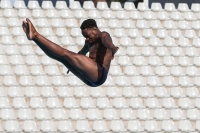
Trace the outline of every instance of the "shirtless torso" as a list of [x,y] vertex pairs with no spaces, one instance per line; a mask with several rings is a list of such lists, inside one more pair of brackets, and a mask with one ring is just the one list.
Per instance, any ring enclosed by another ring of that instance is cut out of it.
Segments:
[[[101,36],[96,43],[92,44],[90,44],[90,43],[86,41],[86,45],[88,46],[89,50],[89,58],[90,58],[94,61],[98,63],[99,65],[103,65],[106,69],[108,72],[109,70],[111,61],[113,57],[112,52],[112,51],[108,49],[105,45],[103,45],[101,38]],[[107,34],[109,34],[105,32],[101,32],[102,35]]]

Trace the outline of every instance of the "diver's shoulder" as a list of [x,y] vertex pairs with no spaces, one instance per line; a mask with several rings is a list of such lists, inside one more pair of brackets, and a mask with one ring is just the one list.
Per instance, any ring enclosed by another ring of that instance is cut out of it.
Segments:
[[105,31],[104,31],[101,32],[102,37],[109,36],[111,35],[107,32]]

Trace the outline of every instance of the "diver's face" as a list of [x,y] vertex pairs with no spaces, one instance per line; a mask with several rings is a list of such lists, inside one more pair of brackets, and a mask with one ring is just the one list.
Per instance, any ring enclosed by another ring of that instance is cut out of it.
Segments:
[[96,27],[91,27],[93,28],[86,28],[82,30],[82,34],[86,39],[87,42],[91,44],[96,42],[98,38],[97,29]]

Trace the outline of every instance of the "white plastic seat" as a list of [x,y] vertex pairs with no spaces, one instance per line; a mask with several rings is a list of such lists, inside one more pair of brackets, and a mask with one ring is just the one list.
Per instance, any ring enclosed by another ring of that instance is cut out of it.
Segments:
[[147,132],[151,132],[160,131],[159,127],[156,121],[154,120],[146,120],[145,123],[144,128]]
[[24,90],[24,95],[27,97],[36,97],[40,95],[36,88],[32,86],[27,86]]
[[119,56],[118,60],[118,64],[123,66],[130,65],[132,64],[130,58],[128,56],[124,55],[120,56]]
[[120,119],[121,117],[124,121],[125,120],[135,119],[135,117],[132,110],[129,108],[123,108],[125,109],[121,109],[120,114]]
[[140,87],[138,91],[138,95],[141,97],[149,97],[153,96],[153,93],[151,88],[149,87]]
[[128,107],[126,101],[123,97],[118,97],[120,98],[116,97],[115,97],[113,102],[113,106],[116,108],[124,108]]
[[46,55],[43,55],[41,61],[42,65],[56,65],[55,60]]
[[17,36],[17,38],[16,43],[20,45],[25,45],[30,44],[30,43],[26,36],[22,35],[23,36]]
[[47,100],[47,105],[45,105],[49,108],[60,108],[61,106],[59,99],[56,97],[48,97]]
[[132,12],[131,10],[130,17],[131,19],[136,20],[144,18],[143,17],[139,11],[137,10],[133,10]]
[[169,14],[165,11],[159,11],[157,14],[157,18],[162,21],[165,20],[169,19]]
[[47,109],[43,108],[37,108],[35,111],[35,119],[40,120],[46,119],[50,119],[51,116],[50,115]]
[[[20,8],[22,9],[19,9],[18,13],[18,17],[23,18],[27,17],[31,17],[31,14],[29,10],[25,8]],[[23,1],[15,1],[18,2],[25,2]]]
[[182,47],[186,47],[191,46],[188,38],[182,37],[180,37],[178,41],[178,45]]
[[130,76],[135,75],[139,75],[139,74],[135,66],[130,65],[126,65],[128,66],[125,66],[124,74]]
[[31,97],[29,105],[30,107],[35,109],[40,108],[44,108],[46,106],[43,101],[41,97]]
[[171,14],[171,19],[176,21],[179,20],[183,20],[183,18],[182,14],[178,11],[173,11]]
[[80,105],[78,105],[76,99],[72,97],[66,97],[68,98],[64,98],[63,106],[66,108],[76,108]]
[[0,97],[1,103],[0,102],[0,106],[1,110],[3,108],[11,108],[10,101],[9,103],[9,98],[5,97]]
[[153,75],[153,72],[151,67],[149,66],[141,66],[140,69],[140,74],[145,76],[152,75]]
[[75,43],[72,37],[70,36],[63,36],[61,42],[61,44],[66,46],[70,45],[74,45]]
[[90,96],[95,97],[101,97],[105,96],[105,95],[102,88],[101,87],[97,87],[97,89],[91,89],[90,92]]
[[11,1],[3,0],[2,2],[1,0],[1,5],[0,6],[2,9],[13,8],[11,4]]
[[165,3],[164,8],[164,10],[169,11],[167,12],[176,11],[176,9],[174,3]]
[[11,17],[17,17],[17,14],[13,8],[6,8],[5,10],[4,8],[3,15],[3,16],[8,18]]
[[97,4],[97,9],[100,10],[105,10],[109,9],[107,3],[104,1],[99,1]]
[[127,28],[127,29],[134,28],[135,27],[131,19],[124,19],[126,20],[122,20],[122,27]]
[[116,17],[121,20],[128,19],[130,17],[126,14],[128,13],[124,10],[118,10],[116,14]]
[[53,75],[51,76],[56,75],[60,75],[61,74],[58,68],[58,66],[54,65],[50,65],[46,67],[45,72],[49,75]]
[[75,120],[84,119],[85,118],[85,114],[84,116],[83,113],[81,109],[79,108],[72,108],[74,109],[70,109],[69,116],[70,119]]
[[73,1],[72,3],[71,1],[69,8],[73,10],[81,9],[81,6],[79,1]]
[[45,132],[56,132],[57,130],[53,122],[54,121],[48,120],[42,120],[40,126],[40,131]]
[[30,0],[32,1],[28,1],[28,6],[26,6],[30,9],[36,9],[40,8],[39,2],[37,1],[36,1]]
[[129,120],[128,123],[127,130],[131,131],[132,132],[140,132],[144,130],[139,120]]
[[67,9],[68,9],[68,7],[66,1],[63,1],[59,0],[61,1],[56,1],[56,3],[55,8],[60,10]]
[[200,8],[199,3],[192,3],[191,6],[191,11],[196,12],[200,11]]
[[[166,38],[164,37],[168,36],[168,31],[167,33],[166,29],[158,29],[156,35],[157,37],[162,38]],[[160,45],[160,44],[159,43],[159,45]]]
[[186,91],[186,95],[190,97],[194,98],[198,96],[199,96],[199,89],[198,91],[197,87],[187,87]]
[[76,10],[74,14],[75,18],[79,19],[83,19],[87,18],[87,14],[86,14],[85,10],[79,9],[81,10]]
[[32,17],[35,18],[39,18],[46,17],[44,15],[44,11],[41,9],[33,9],[32,12]]
[[123,132],[127,130],[126,129],[122,121],[120,120],[113,120],[111,121],[110,130],[112,130],[114,132],[121,132],[119,131]]
[[35,54],[34,50],[33,50],[32,46],[26,45],[22,46],[21,47],[20,53],[23,55],[26,55]]
[[162,65],[162,63],[159,57],[160,56],[150,56],[148,60],[148,64],[154,66],[158,65]]
[[195,76],[193,80],[195,86],[200,86],[199,82],[198,81],[200,78],[199,76]]
[[150,29],[144,29],[142,33],[142,36],[146,38],[149,38],[154,37],[154,34],[152,30]]
[[118,88],[114,87],[107,87],[106,91],[106,95],[109,97],[114,97],[112,98],[117,97],[121,96],[121,95]]
[[10,35],[5,35],[7,36],[2,36],[2,40],[1,43],[6,45],[10,44],[14,44],[14,41],[12,36]]
[[161,4],[161,3],[154,2],[152,3],[151,4],[151,10],[155,11],[153,12],[158,12],[163,10]]
[[187,38],[192,39],[196,37],[196,34],[194,30],[192,29],[188,29],[187,31],[186,29],[184,36]]
[[62,132],[69,132],[74,131],[74,130],[70,121],[68,120],[61,120],[58,122],[58,126],[57,129]]
[[132,2],[127,1],[127,2],[124,3],[124,9],[128,11],[136,10],[134,3]]
[[195,129],[199,131],[200,131],[200,125],[199,127],[200,121],[198,120],[197,120],[195,125]]
[[54,7],[52,1],[42,1],[41,8],[46,9],[53,9]]
[[200,21],[196,20],[197,21],[192,21],[191,28],[195,30],[199,30],[200,28]]
[[59,12],[55,9],[48,9],[46,12],[46,17],[50,19],[55,19],[59,17],[60,17],[60,16]]
[[176,84],[174,77],[170,76],[164,76],[163,81],[163,85],[168,86],[177,86],[177,82]]
[[95,105],[99,108],[107,108],[111,107],[111,105],[109,99],[105,97],[101,97],[97,99],[97,104]]
[[167,89],[164,87],[156,87],[155,90],[154,95],[157,97],[168,97],[169,95]]
[[138,19],[140,20],[137,20],[136,25],[136,27],[140,29],[144,29],[149,28],[149,25],[146,20],[142,19]]
[[139,108],[137,111],[137,118],[143,120],[147,119],[151,119],[152,117],[148,108]]
[[188,120],[182,120],[180,121],[179,122],[178,127],[180,131],[185,132],[194,131],[194,130],[190,121]]
[[148,11],[145,11],[143,15],[144,19],[149,20],[157,19],[156,18],[156,16],[154,12],[150,10],[146,10]]
[[108,26],[111,28],[120,28],[121,26],[121,24],[118,19],[109,19],[108,22]]
[[115,28],[114,31],[114,36],[117,37],[123,37],[125,34],[125,32],[123,28]]
[[159,29],[163,28],[163,27],[160,21],[156,19],[155,20],[151,20],[150,23],[150,27],[154,29]]
[[7,94],[2,86],[0,86],[0,97],[6,97],[7,95]]
[[190,11],[188,11],[184,13],[184,18],[188,21],[192,21],[197,20],[197,19],[194,13]]
[[176,39],[177,38],[181,37],[182,35],[181,31],[178,29],[172,29],[171,32],[171,37]]
[[2,65],[6,65],[7,64],[8,66],[9,63],[7,57],[7,56],[2,54],[1,56],[0,54],[0,64]]
[[16,116],[13,109],[6,108],[8,109],[1,109],[0,116],[1,114],[1,119],[4,120],[12,120],[16,119]]
[[106,132],[110,130],[108,129],[106,124],[105,121],[101,120],[95,120],[93,124],[93,128],[92,129],[97,132]]
[[115,11],[119,10],[122,10],[122,7],[120,2],[111,2],[110,9],[113,10],[117,10]]
[[13,27],[11,33],[13,36],[20,36],[25,35],[25,33],[21,27],[17,26],[15,27]]
[[7,95],[10,97],[22,97],[23,96],[23,92],[21,90],[19,86],[10,86],[8,89]]
[[19,80],[19,84],[22,86],[30,86],[34,85],[34,81],[32,80],[32,76],[25,75],[21,75]]
[[184,74],[184,73],[181,67],[182,66],[172,66],[171,69],[171,74],[175,76],[185,75]]
[[145,60],[144,56],[138,55],[139,56],[134,56],[133,59],[133,64],[137,66],[140,66],[147,65],[147,61]]
[[172,66],[177,65],[176,61],[175,61],[174,57],[169,55],[170,56],[164,56],[163,60],[163,64],[165,64],[167,66]]
[[9,31],[8,27],[7,27],[4,26],[0,27],[1,32],[0,30],[0,35],[10,35],[10,31]]
[[178,104],[180,108],[184,108],[182,109],[188,108],[192,108],[193,106],[190,99],[188,98],[179,98]]
[[105,108],[103,112],[103,118],[107,120],[109,120],[118,119],[119,117],[115,109],[113,108]]
[[28,132],[38,132],[39,130],[37,125],[35,121],[31,120],[25,120],[23,123],[23,128],[22,126],[23,131]]
[[36,75],[35,83],[36,85],[41,86],[46,86],[51,85],[51,84],[47,76],[45,75],[38,75],[37,77]]
[[9,120],[5,122],[5,131],[8,132],[21,132],[21,129],[19,124],[17,120]]
[[84,1],[83,6],[84,9],[87,10],[95,9],[94,3],[91,1]]
[[60,11],[60,17],[64,19],[74,18],[73,17],[71,10],[65,9],[64,9]]
[[[106,21],[103,19],[102,18],[98,18],[96,19],[96,23],[97,23],[98,27],[107,27],[107,24]],[[90,16],[90,12],[95,13],[96,11],[95,10],[94,11],[93,10],[89,12],[89,16]],[[95,16],[98,17],[98,16]],[[98,15],[96,14],[96,15]],[[92,15],[93,16],[93,15]]]
[[187,118],[191,120],[195,120],[199,118],[200,113],[199,112],[196,108],[192,109],[188,109],[187,112]]
[[140,36],[140,33],[137,28],[131,28],[130,30],[129,28],[128,35],[130,37],[135,38]]
[[63,86],[68,84],[66,83],[64,77],[61,75],[54,75],[51,79],[51,81],[52,85],[57,86]]
[[156,108],[154,111],[154,118],[158,120],[162,120],[170,118],[169,117],[165,109],[161,108]]
[[80,28],[72,28],[70,34],[70,35],[75,37],[80,36],[81,36],[81,32]]
[[15,76],[11,75],[5,75],[3,79],[3,83],[5,86],[9,86],[18,85],[17,81]]
[[113,66],[109,66],[111,67],[110,72],[111,75],[121,75],[122,73],[122,71],[119,65],[111,65]]
[[115,14],[114,11],[110,10],[103,10],[102,15],[103,18],[106,19],[111,19],[115,18]]
[[143,37],[137,37],[135,40],[135,45],[140,46],[147,46],[147,43],[145,38]]
[[[171,96],[176,98],[180,97],[184,97],[185,96],[183,92],[182,88],[178,87],[172,87],[170,92],[171,94],[170,93]],[[179,76],[179,78],[180,78],[180,77]]]
[[19,54],[18,47],[19,46],[13,45],[8,45],[6,46],[5,47],[5,51],[7,55],[15,55]]
[[78,86],[74,88],[74,96],[79,97],[87,97],[88,95],[88,91],[87,93],[88,90],[84,87],[82,86]]
[[11,65],[0,65],[1,67],[0,71],[0,75],[13,75],[13,72],[10,66]]
[[190,23],[189,25],[188,21],[184,20],[179,20],[177,26],[178,28],[182,30],[189,29],[191,28]]
[[186,74],[189,76],[194,76],[199,75],[198,69],[194,66],[187,66],[186,69]]
[[189,56],[180,56],[178,59],[178,64],[181,66],[187,66],[192,65],[189,58],[187,57]]
[[130,107],[136,109],[145,107],[144,106],[141,98],[137,97],[135,98],[131,98],[130,101],[129,105]]
[[78,120],[76,123],[75,130],[77,130],[79,132],[90,132],[91,131],[90,126],[87,120]]
[[39,18],[41,19],[37,19],[36,26],[41,27],[50,27],[50,25],[47,19],[48,18]]
[[[88,15],[90,18],[93,18],[93,19],[101,19],[101,15],[100,12],[98,10],[94,9],[93,10],[89,10],[89,12]],[[85,1],[85,2],[90,2],[90,1]],[[98,24],[98,23],[97,24]],[[99,26],[99,25],[98,25]]]
[[[53,18],[51,21],[51,25],[52,27],[56,27],[58,29],[57,27],[61,27],[60,28],[64,27],[64,21],[63,23],[62,19],[58,18]],[[66,36],[68,35],[67,33]]]
[[[169,55],[169,53],[166,47],[160,46],[161,47],[157,47],[156,50],[156,55],[161,56],[165,56]],[[172,48],[173,48],[173,47],[172,46]]]
[[17,114],[17,118],[21,120],[29,120],[33,119],[33,117],[30,109],[28,108],[21,108],[23,109],[19,109]]
[[188,3],[179,3],[178,6],[178,10],[182,12],[188,12],[190,10],[187,4]]
[[86,115],[87,119],[92,120],[102,119],[102,117],[98,109],[94,108],[89,109],[87,110],[87,114]]
[[162,130],[167,132],[176,131],[177,131],[177,129],[175,125],[173,120],[163,120],[162,123]]
[[59,86],[61,87],[58,87],[57,95],[60,97],[68,97],[73,96],[73,95],[70,88],[63,86]]
[[80,86],[84,84],[79,78],[74,75],[71,75],[67,77],[68,81],[67,80],[68,85],[73,86]]
[[149,8],[147,4],[143,2],[139,2],[138,5],[137,9],[140,11],[144,11],[149,10]]
[[80,102],[80,106],[83,108],[94,108],[95,107],[94,103],[92,99],[88,97],[84,97],[86,98],[81,98]]
[[159,102],[157,98],[147,98],[146,101],[146,106],[149,108],[159,108],[160,107]]
[[169,19],[170,20],[165,20],[163,25],[165,29],[166,28],[168,30],[176,29],[177,27],[174,22],[173,20]]
[[176,108],[177,107],[173,98],[171,97],[167,97],[169,98],[163,98],[162,102],[162,106],[165,108],[169,109],[170,108]]
[[130,85],[130,81],[128,79],[125,75],[117,75],[116,79],[116,83],[115,81],[116,85],[121,86],[129,86]]
[[40,75],[44,75],[45,73],[41,65],[34,65],[34,63],[32,67],[31,65],[30,73],[35,76]]
[[13,99],[12,106],[15,108],[27,108],[28,107],[24,97],[16,97]]
[[145,86],[146,84],[146,83],[142,77],[143,76],[133,76],[132,79],[132,85],[137,86]]

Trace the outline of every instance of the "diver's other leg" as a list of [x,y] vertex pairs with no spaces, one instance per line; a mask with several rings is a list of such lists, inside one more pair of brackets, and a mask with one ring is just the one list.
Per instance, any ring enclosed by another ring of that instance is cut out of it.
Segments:
[[86,84],[88,84],[89,81],[84,78],[75,68],[63,59],[58,56],[57,56],[50,52],[41,45],[38,45],[44,52],[47,56],[62,63],[64,65],[75,75]]

